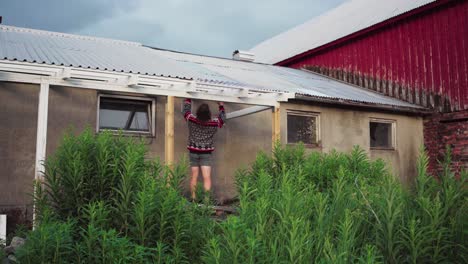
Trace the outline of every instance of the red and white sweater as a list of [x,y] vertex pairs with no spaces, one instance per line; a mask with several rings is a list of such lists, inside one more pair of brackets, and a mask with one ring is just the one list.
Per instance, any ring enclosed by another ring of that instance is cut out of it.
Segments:
[[191,99],[185,99],[184,101],[182,114],[183,113],[184,117],[188,124],[189,132],[188,144],[187,149],[193,152],[211,153],[214,149],[213,138],[216,133],[218,128],[220,128],[225,124],[226,118],[225,111],[223,106],[219,106],[219,112],[218,117],[206,122],[199,120],[196,116],[192,114],[191,109]]

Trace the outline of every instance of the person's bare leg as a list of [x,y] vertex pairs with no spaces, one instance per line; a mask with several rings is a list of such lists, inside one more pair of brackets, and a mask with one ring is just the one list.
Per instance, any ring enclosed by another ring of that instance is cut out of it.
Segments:
[[211,189],[211,166],[201,166],[201,168],[204,184],[204,190],[206,191],[210,191]]
[[190,187],[192,199],[195,200],[197,183],[199,172],[199,168],[198,166],[196,167],[191,167],[191,176]]

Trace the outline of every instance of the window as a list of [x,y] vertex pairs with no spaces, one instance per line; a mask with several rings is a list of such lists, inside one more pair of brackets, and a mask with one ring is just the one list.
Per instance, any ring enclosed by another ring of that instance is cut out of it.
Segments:
[[99,130],[122,130],[125,132],[154,134],[154,106],[155,102],[154,99],[148,98],[138,98],[122,96],[100,95],[99,98],[99,105],[98,124]]
[[288,143],[297,143],[301,142],[307,145],[311,145],[318,144],[320,137],[318,126],[319,122],[319,116],[317,113],[303,112],[288,112],[287,117],[287,139]]
[[395,132],[394,133],[395,127],[395,122],[391,120],[385,120],[375,119],[370,121],[369,125],[370,133],[370,148],[391,149],[395,149],[395,142],[394,138]]

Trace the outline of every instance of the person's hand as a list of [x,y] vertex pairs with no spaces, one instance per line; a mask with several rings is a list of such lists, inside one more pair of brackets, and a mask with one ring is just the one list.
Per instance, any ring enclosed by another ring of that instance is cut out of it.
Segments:
[[222,102],[218,102],[219,107],[220,106],[224,106],[224,103]]

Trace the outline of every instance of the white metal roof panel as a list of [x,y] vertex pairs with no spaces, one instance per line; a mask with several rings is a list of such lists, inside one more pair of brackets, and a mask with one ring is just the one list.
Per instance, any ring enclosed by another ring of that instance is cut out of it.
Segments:
[[202,84],[212,84],[227,87],[231,86],[242,87],[251,90],[270,92],[291,93],[330,99],[342,100],[372,104],[414,108],[420,107],[371,91],[344,83],[313,73],[266,64],[248,62],[149,48],[138,43],[73,35],[5,26],[0,26],[0,60],[13,60],[44,64],[62,65],[79,68],[84,68],[182,78],[193,79]]
[[182,78],[190,78],[190,73],[178,68],[172,63],[162,57],[158,56],[150,49],[141,45],[140,43],[116,40],[75,35],[6,26],[0,25],[0,59],[8,60],[12,60],[53,65],[58,65],[122,72]]
[[276,63],[307,51],[321,46],[386,20],[422,6],[435,1],[436,0],[349,0],[335,8],[304,23],[260,43],[251,49],[250,52],[255,54],[255,62]]

